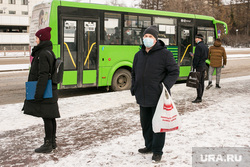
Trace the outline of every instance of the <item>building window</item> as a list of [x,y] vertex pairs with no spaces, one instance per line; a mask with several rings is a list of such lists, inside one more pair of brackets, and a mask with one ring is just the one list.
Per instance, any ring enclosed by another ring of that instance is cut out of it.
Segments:
[[16,11],[9,11],[9,14],[16,14]]
[[0,4],[4,3],[3,2],[3,0],[0,0]]
[[0,25],[0,32],[4,32],[19,33],[27,33],[27,27],[25,26],[10,26]]
[[0,10],[0,14],[3,14],[3,10]]
[[16,4],[16,0],[9,0],[9,4]]
[[21,0],[21,5],[28,5],[28,0]]
[[22,11],[22,15],[28,15],[28,11]]

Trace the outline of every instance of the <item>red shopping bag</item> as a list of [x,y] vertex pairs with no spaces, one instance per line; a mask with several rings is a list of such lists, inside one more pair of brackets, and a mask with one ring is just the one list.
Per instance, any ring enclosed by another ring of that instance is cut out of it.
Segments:
[[179,130],[181,125],[181,121],[180,116],[172,99],[168,91],[164,85],[163,83],[163,89],[157,105],[155,113],[152,121],[153,131],[156,133],[173,131],[174,130]]

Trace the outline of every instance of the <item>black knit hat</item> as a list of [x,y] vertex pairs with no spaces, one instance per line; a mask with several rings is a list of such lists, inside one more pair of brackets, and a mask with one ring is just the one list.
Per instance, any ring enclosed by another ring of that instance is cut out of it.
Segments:
[[158,30],[156,26],[153,25],[149,27],[144,31],[143,36],[146,34],[150,34],[154,36],[156,39],[157,41],[158,37]]
[[194,37],[197,38],[204,40],[202,39],[204,38],[202,34],[198,34]]

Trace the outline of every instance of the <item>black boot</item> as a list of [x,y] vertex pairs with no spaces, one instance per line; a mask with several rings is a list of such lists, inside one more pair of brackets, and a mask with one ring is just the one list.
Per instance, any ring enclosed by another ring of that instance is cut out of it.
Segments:
[[206,88],[207,90],[211,88],[213,85],[211,84],[213,83],[209,81],[208,86]]
[[57,148],[56,139],[56,137],[53,137],[52,140],[52,148],[55,149]]
[[155,162],[160,162],[161,161],[162,155],[158,154],[156,154],[154,153],[152,157],[152,161]]
[[142,148],[138,150],[138,152],[144,154],[151,153],[152,152],[150,148],[149,150],[146,146],[145,148]]
[[202,99],[201,98],[197,98],[193,101],[191,102],[194,103],[198,103],[202,102]]
[[216,83],[216,88],[221,88],[218,83],[217,85]]
[[50,153],[52,150],[52,141],[48,139],[44,138],[44,144],[43,145],[36,149],[35,150],[36,153]]

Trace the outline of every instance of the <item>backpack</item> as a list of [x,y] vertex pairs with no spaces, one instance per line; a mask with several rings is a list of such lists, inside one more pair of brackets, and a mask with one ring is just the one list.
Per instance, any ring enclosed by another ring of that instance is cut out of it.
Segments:
[[60,58],[56,58],[55,54],[54,53],[47,50],[48,53],[53,56],[55,60],[54,63],[53,67],[51,71],[52,71],[50,75],[51,75],[51,79],[53,84],[57,84],[62,83],[63,75],[64,68],[62,59]]

